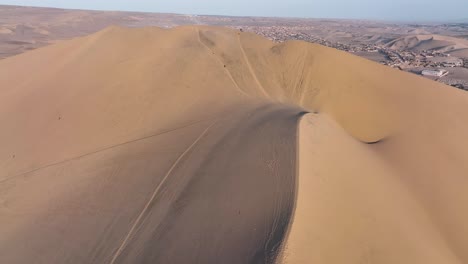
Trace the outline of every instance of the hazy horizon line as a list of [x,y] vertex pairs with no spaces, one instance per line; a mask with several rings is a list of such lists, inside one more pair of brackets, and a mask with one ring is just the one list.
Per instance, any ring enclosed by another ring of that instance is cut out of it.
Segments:
[[419,19],[410,20],[404,19],[380,19],[370,18],[336,17],[313,17],[291,16],[273,16],[251,15],[240,15],[218,14],[189,13],[165,12],[133,10],[108,9],[78,8],[67,8],[52,6],[34,5],[4,4],[0,3],[0,6],[7,6],[29,8],[42,8],[64,10],[90,11],[109,12],[122,12],[153,14],[164,14],[181,15],[204,16],[218,16],[222,17],[245,18],[249,17],[252,18],[275,18],[294,19],[326,20],[324,19],[333,20],[343,20],[366,21],[384,22],[391,23],[402,23],[409,24],[416,23],[423,24],[427,23],[431,24],[438,23],[468,23],[468,17],[464,18],[456,18],[448,20],[444,19],[425,20]]

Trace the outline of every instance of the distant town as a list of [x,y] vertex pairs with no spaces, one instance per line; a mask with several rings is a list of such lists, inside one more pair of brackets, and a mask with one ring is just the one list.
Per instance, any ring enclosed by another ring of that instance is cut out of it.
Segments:
[[[425,76],[429,78],[463,90],[468,90],[468,80],[456,80],[449,78],[441,78],[447,76],[450,72],[451,68],[464,68],[468,70],[468,58],[459,58],[450,56],[450,54],[434,50],[409,51],[390,48],[384,44],[360,43],[342,43],[338,41],[333,41],[327,40],[317,35],[304,33],[308,31],[312,31],[313,27],[266,26],[249,26],[243,27],[237,26],[233,28],[245,31],[253,32],[276,42],[282,42],[290,40],[300,40],[318,44],[355,54],[375,61],[388,66],[402,70]],[[373,57],[372,53],[380,55]]]

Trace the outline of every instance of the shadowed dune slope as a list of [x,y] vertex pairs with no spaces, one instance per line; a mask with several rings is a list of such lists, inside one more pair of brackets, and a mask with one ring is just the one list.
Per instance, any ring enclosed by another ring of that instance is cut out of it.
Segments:
[[332,49],[303,42],[273,43],[256,35],[223,28],[198,26],[166,30],[155,28],[132,29],[112,27],[92,35],[62,42],[0,61],[0,263],[7,263],[421,263],[466,263],[468,243],[468,194],[464,191],[468,185],[468,117],[468,96],[465,92],[405,73]]

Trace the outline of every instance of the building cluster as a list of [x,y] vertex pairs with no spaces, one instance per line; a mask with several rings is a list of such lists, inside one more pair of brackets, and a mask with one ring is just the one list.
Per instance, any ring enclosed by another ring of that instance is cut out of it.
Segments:
[[410,67],[421,67],[434,68],[447,67],[445,68],[454,67],[464,67],[464,63],[463,59],[452,57],[448,54],[436,51],[430,51],[424,50],[419,52],[411,51],[396,50],[383,47],[378,47],[378,51],[386,56],[387,60],[380,62],[383,64],[391,66]]
[[449,78],[447,79],[439,79],[438,81],[450,86],[461,89],[467,91],[468,91],[468,83],[467,81],[451,79]]
[[313,29],[313,27],[306,27],[284,26],[246,26],[240,27],[242,26],[237,26],[233,28],[241,29],[244,31],[250,31],[276,42],[282,42],[290,40],[301,40],[306,41],[313,42],[311,36],[302,32]]

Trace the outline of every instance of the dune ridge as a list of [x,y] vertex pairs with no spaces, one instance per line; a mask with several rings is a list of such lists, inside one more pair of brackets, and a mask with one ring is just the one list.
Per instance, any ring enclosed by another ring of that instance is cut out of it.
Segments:
[[468,130],[465,114],[468,104],[468,97],[464,92],[329,48],[298,41],[277,44],[256,35],[223,28],[200,26],[186,26],[172,29],[111,27],[92,35],[58,43],[0,61],[0,142],[0,263],[217,263],[463,263],[468,261],[468,214],[464,208],[467,203],[468,142],[464,138]]

